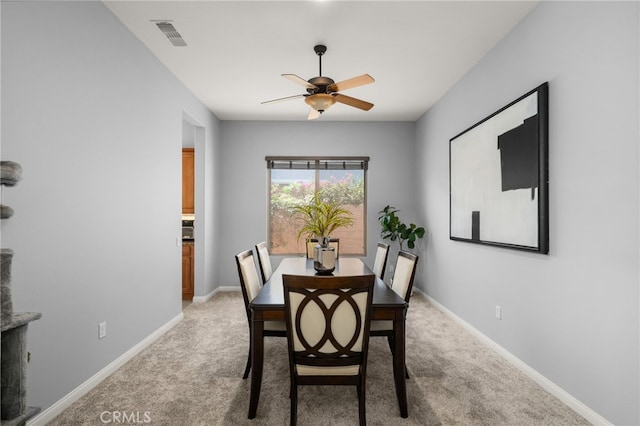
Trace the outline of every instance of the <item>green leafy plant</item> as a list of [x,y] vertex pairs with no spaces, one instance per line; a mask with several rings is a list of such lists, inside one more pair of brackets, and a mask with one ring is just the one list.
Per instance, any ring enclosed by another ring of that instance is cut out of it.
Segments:
[[341,227],[346,227],[354,225],[351,211],[345,209],[342,205],[332,201],[323,199],[323,192],[318,192],[313,197],[308,204],[299,205],[292,208],[292,216],[301,222],[302,226],[299,231],[297,237],[299,241],[302,236],[309,238],[315,237],[322,239],[330,237],[332,232]]
[[396,214],[399,210],[392,206],[387,205],[384,209],[380,211],[378,219],[381,225],[381,238],[399,242],[400,248],[403,251],[403,244],[406,240],[408,248],[414,249],[416,240],[424,237],[425,233],[425,229],[423,227],[419,227],[412,223],[408,225],[402,222]]

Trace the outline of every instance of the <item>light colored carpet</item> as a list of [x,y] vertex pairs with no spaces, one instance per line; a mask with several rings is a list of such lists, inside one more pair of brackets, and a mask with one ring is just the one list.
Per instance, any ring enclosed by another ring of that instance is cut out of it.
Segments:
[[[184,312],[184,320],[57,417],[50,425],[102,425],[100,417],[102,412],[137,413],[138,422],[155,425],[286,425],[289,421],[289,383],[286,338],[268,337],[265,343],[265,362],[261,395],[256,420],[247,420],[250,379],[242,380],[248,349],[248,329],[241,292],[222,292],[205,304],[190,304]],[[385,338],[371,338],[367,384],[367,420],[370,425],[585,425],[589,423],[518,370],[433,306],[417,292],[412,298],[407,321],[407,364],[411,378],[407,381],[409,418],[401,419],[394,390],[390,353]],[[298,425],[358,425],[358,414],[355,387],[301,387],[299,392]]]

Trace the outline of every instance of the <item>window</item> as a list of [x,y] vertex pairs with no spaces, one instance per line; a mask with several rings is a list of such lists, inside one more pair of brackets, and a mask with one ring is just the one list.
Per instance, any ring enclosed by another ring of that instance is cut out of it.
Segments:
[[337,229],[331,237],[340,239],[340,255],[365,255],[366,239],[366,173],[369,157],[266,157],[268,173],[269,214],[268,233],[269,250],[273,254],[300,254],[306,252],[305,238],[297,239],[299,224],[292,216],[292,210],[294,206],[308,203],[317,192],[321,192],[322,197],[338,203],[353,212],[354,226]]

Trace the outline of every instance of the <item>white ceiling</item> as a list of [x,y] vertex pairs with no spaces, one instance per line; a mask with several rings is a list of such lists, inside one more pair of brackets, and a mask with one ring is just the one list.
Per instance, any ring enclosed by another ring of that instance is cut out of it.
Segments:
[[[301,98],[262,106],[262,101],[305,93],[304,88],[282,77],[283,73],[296,74],[306,80],[318,75],[318,58],[312,49],[315,44],[325,44],[328,50],[322,58],[322,73],[337,82],[366,73],[375,78],[375,83],[351,89],[343,93],[376,104],[367,112],[337,103],[318,120],[325,121],[415,121],[443,95],[536,6],[536,1],[265,1],[158,1],[152,0],[118,1],[103,0],[106,5],[141,42],[221,120],[307,120],[308,107]],[[155,25],[153,20],[170,20],[187,43],[187,47],[174,47]]]

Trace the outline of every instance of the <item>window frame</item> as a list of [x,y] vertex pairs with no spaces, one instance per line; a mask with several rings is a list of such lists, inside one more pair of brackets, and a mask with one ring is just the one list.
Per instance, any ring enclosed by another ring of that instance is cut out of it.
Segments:
[[[353,253],[345,254],[345,256],[366,256],[367,252],[367,204],[368,198],[367,191],[367,174],[370,157],[366,156],[266,156],[265,158],[267,165],[267,195],[266,199],[267,203],[266,207],[267,211],[267,232],[266,241],[270,251],[272,250],[271,225],[272,227],[270,210],[271,210],[272,179],[271,172],[272,169],[288,170],[315,170],[314,179],[314,191],[317,191],[320,180],[320,172],[324,170],[363,170],[363,176],[364,195],[363,204],[363,253]],[[278,255],[298,255],[301,253],[297,252],[295,253],[278,253]]]

